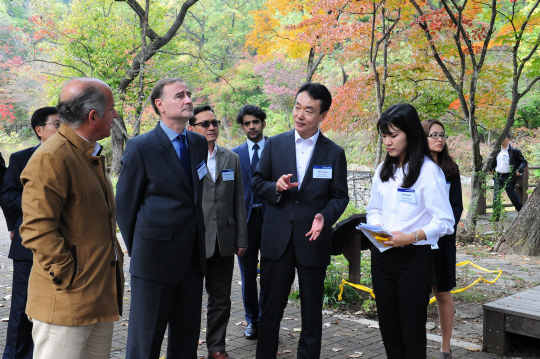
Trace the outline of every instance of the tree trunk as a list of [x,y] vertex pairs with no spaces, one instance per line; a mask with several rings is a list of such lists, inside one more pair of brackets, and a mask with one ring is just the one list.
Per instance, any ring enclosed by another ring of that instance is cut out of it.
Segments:
[[[121,130],[115,122],[112,127],[111,135],[112,153],[113,160],[112,161],[110,172],[111,175],[119,175],[121,168],[121,160],[123,155],[124,143],[124,137]],[[120,114],[117,119],[120,124],[124,125],[124,130],[125,128],[123,118]]]
[[536,256],[540,256],[540,222],[538,219],[540,211],[540,181],[534,191],[523,207],[514,221],[510,225],[501,239],[502,244],[499,250],[510,253],[514,253],[522,255]]

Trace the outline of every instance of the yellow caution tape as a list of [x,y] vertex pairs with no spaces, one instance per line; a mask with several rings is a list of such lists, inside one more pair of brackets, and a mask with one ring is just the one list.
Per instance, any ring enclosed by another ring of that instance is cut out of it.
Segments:
[[[453,294],[462,292],[472,287],[481,281],[489,284],[493,284],[499,279],[502,274],[503,270],[489,270],[481,267],[475,264],[470,261],[465,261],[456,264],[456,267],[465,265],[469,264],[474,267],[482,271],[489,273],[498,273],[495,279],[491,281],[487,280],[482,277],[477,278],[473,283],[463,288],[457,289],[450,292]],[[340,293],[337,300],[341,301],[344,288],[345,284],[361,290],[369,293],[374,299],[375,297],[373,290],[367,287],[361,285],[348,282],[342,279],[342,284],[338,287],[340,287]],[[429,305],[436,301],[435,297],[430,299]]]

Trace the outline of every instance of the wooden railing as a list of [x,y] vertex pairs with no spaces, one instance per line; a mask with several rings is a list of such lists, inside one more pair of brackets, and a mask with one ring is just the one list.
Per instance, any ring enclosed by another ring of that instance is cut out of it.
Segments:
[[[536,187],[537,183],[529,183],[529,170],[536,170],[540,169],[540,166],[526,166],[523,173],[523,179],[517,182],[515,190],[522,204],[526,202],[528,198],[528,189]],[[493,208],[493,206],[487,204],[486,190],[484,188],[480,202],[477,214],[483,214],[487,213],[487,208]],[[493,185],[492,181],[485,187],[490,189],[493,194]],[[512,203],[506,203],[501,205],[504,207],[513,207]]]

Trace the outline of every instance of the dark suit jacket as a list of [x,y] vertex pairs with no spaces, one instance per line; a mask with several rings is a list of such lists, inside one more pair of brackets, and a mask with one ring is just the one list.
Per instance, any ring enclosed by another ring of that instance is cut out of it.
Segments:
[[435,263],[437,286],[437,290],[441,292],[452,290],[456,284],[456,274],[455,270],[456,258],[456,239],[457,227],[463,211],[461,180],[459,176],[450,183],[449,198],[455,220],[454,231],[452,234],[441,237],[438,242],[439,249],[433,250]]
[[[522,174],[524,170],[528,163],[524,156],[522,154],[520,150],[509,145],[508,147],[510,170],[510,174],[514,180],[522,179],[521,174],[519,177],[515,175],[516,171]],[[494,171],[497,165],[497,157],[500,152],[500,148],[491,164],[491,171]]]
[[19,228],[22,222],[23,218],[21,203],[23,187],[20,177],[23,170],[38,146],[25,149],[14,153],[10,156],[9,165],[4,177],[4,182],[2,188],[1,201],[9,232],[14,230],[14,235],[12,240],[8,257],[14,260],[29,261],[33,261],[33,255],[31,250],[22,246],[22,240],[20,235]]
[[[279,259],[284,252],[291,237],[294,242],[294,249],[297,258],[302,265],[308,267],[326,267],[330,262],[332,239],[332,226],[344,211],[348,203],[347,166],[344,150],[320,133],[300,189],[296,188],[277,194],[275,185],[278,179],[284,174],[293,174],[290,182],[297,182],[294,130],[288,132],[269,138],[262,152],[261,158],[251,186],[256,195],[269,201],[264,218],[261,248],[261,256],[274,260]],[[324,216],[324,229],[315,241],[310,241],[306,235],[311,229],[314,217],[318,212]],[[313,165],[332,166],[332,179],[313,178]]]
[[193,182],[193,190],[180,160],[171,142],[158,123],[154,130],[129,140],[122,160],[123,164],[117,185],[117,222],[131,259],[130,271],[131,275],[162,283],[176,283],[182,280],[189,266],[194,244],[198,246],[201,268],[204,275],[206,262],[205,249],[204,222],[202,208],[202,180],[199,179],[196,167],[202,162],[206,163],[208,148],[206,138],[189,130],[186,133],[191,162]]
[[[214,254],[216,246],[216,237],[218,240],[220,256],[233,256],[235,248],[247,248],[247,224],[244,206],[242,181],[240,164],[238,156],[231,151],[220,146],[217,146],[216,157],[216,182],[213,181],[210,172],[207,173],[203,181],[204,186],[203,191],[203,209],[206,234],[206,258],[211,258]],[[234,170],[234,180],[224,181],[223,173],[225,169]]]
[[[244,194],[244,198],[246,210],[247,221],[248,221],[251,213],[253,201],[253,192],[250,185],[251,184],[253,175],[251,171],[251,164],[247,142],[246,142],[232,149],[233,153],[234,152],[239,155],[242,174],[243,188]],[[267,206],[267,202],[262,200],[263,214]],[[267,140],[269,139],[266,137],[264,138]]]

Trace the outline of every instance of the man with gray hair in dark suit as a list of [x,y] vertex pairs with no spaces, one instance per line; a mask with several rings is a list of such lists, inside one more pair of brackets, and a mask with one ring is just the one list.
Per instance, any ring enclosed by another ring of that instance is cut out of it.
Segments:
[[201,319],[202,289],[206,263],[204,222],[202,208],[202,181],[206,174],[207,143],[204,137],[186,130],[186,123],[193,115],[193,105],[190,92],[186,84],[178,78],[169,78],[158,81],[151,93],[152,106],[161,120],[153,130],[129,140],[122,160],[123,164],[117,185],[117,212],[118,224],[131,259],[130,269],[132,296],[127,344],[126,358],[158,359],[165,332],[168,324],[167,359],[196,359]]

